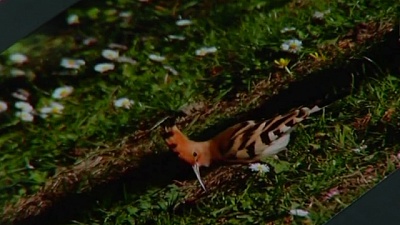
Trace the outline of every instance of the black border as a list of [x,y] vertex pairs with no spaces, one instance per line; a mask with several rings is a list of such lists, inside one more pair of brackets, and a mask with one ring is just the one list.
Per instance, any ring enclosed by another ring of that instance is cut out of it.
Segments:
[[63,11],[80,0],[0,0],[0,52],[5,50],[20,39],[26,36]]
[[400,225],[400,170],[398,169],[380,182],[380,183],[368,191],[352,204],[328,221],[325,225]]

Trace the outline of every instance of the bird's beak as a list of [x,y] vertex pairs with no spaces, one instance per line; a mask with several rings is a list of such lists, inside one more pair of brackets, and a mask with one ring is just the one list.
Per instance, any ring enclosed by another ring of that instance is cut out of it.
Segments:
[[207,191],[204,184],[201,179],[199,168],[198,164],[196,162],[192,167],[194,171],[194,173],[195,173],[198,180],[205,192],[206,191]]

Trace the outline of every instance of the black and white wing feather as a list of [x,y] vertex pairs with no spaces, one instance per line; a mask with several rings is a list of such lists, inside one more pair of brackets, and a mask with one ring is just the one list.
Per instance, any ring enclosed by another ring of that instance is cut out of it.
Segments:
[[302,107],[292,111],[290,113],[283,115],[279,115],[272,119],[260,122],[248,121],[237,124],[229,128],[214,138],[215,143],[221,143],[218,145],[219,151],[224,158],[243,160],[258,160],[262,157],[267,156],[274,155],[285,149],[290,139],[290,133],[296,125],[308,117],[312,113],[322,109],[316,106],[311,109],[306,107]]

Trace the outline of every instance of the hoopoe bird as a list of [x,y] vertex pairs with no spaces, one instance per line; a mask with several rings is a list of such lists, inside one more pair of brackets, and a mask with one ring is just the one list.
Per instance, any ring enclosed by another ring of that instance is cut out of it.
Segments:
[[190,139],[178,129],[176,125],[164,125],[164,131],[163,136],[169,148],[178,154],[179,158],[185,161],[191,165],[198,180],[205,192],[206,188],[200,176],[200,167],[208,167],[213,161],[221,161],[237,163],[251,163],[263,159],[264,157],[273,156],[286,149],[290,139],[290,134],[296,125],[305,119],[311,114],[320,110],[320,107],[314,106],[313,108],[303,107],[298,108],[286,114],[277,116],[271,119],[259,122],[251,120],[239,123],[228,128],[207,141],[197,142]]

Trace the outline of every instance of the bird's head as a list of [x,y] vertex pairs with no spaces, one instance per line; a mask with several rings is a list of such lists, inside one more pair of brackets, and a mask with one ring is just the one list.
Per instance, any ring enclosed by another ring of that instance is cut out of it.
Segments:
[[166,142],[170,149],[177,153],[179,158],[191,165],[196,175],[196,176],[204,190],[206,190],[204,183],[202,181],[200,174],[200,167],[204,166],[208,167],[211,163],[211,159],[210,152],[208,148],[207,142],[197,142],[193,141],[188,138],[175,126],[169,127],[165,127],[165,132],[163,136]]

